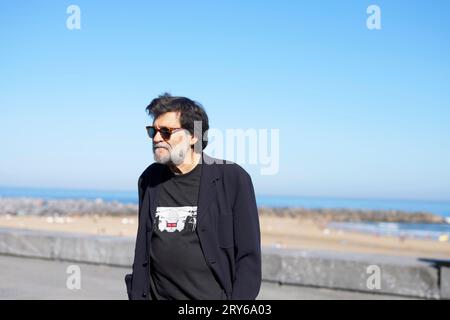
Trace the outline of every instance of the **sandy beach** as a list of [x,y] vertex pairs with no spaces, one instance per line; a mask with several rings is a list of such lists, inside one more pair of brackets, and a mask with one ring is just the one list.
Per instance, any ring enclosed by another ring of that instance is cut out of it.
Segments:
[[[262,239],[262,245],[283,248],[296,248],[312,250],[322,250],[367,253],[384,254],[402,256],[411,256],[427,258],[450,259],[450,242],[446,241],[427,240],[403,238],[391,236],[382,236],[327,228],[326,223],[301,217],[261,215],[260,219]],[[0,227],[19,228],[93,234],[100,235],[127,236],[135,237],[137,228],[137,218],[128,216],[101,216],[97,215],[61,217],[51,216],[24,216],[0,215]]]

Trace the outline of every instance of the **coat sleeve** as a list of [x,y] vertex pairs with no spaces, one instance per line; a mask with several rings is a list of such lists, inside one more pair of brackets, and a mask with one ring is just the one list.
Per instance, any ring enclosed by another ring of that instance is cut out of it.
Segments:
[[261,244],[259,219],[254,190],[251,178],[247,172],[240,168],[237,179],[236,194],[233,210],[234,220],[235,262],[235,279],[233,283],[232,300],[252,300],[256,298],[259,292],[262,278],[261,263]]
[[142,244],[142,236],[145,231],[142,229],[146,226],[141,216],[141,212],[142,204],[144,196],[145,188],[145,184],[144,173],[139,177],[138,182],[138,229],[136,237],[134,258],[132,267],[133,271],[132,273],[125,276],[125,280],[128,297],[129,300],[134,300],[136,296],[133,291],[133,280],[135,268],[136,261],[137,257],[139,259],[140,254],[142,250],[139,245]]

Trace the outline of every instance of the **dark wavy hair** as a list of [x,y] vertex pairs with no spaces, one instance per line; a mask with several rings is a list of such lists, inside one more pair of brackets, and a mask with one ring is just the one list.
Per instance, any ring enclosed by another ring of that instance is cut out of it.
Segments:
[[202,151],[208,144],[207,134],[204,133],[209,129],[209,121],[206,112],[201,104],[188,98],[179,96],[172,96],[168,93],[164,93],[157,98],[153,99],[150,104],[146,108],[146,110],[151,117],[155,120],[161,115],[168,112],[179,112],[180,116],[180,121],[181,127],[189,131],[192,136],[194,136],[194,121],[202,121],[202,136],[197,136],[198,140],[198,143],[202,142]]

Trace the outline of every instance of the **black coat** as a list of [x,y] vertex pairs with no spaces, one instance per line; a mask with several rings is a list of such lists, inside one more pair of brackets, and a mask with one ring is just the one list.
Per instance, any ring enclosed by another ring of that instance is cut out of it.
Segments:
[[[251,178],[247,172],[237,164],[224,164],[223,160],[214,159],[203,153],[202,157],[203,163],[197,209],[197,224],[196,229],[206,261],[215,275],[225,292],[228,299],[239,299],[248,300],[255,299],[259,292],[261,283],[261,245],[259,220],[254,191]],[[162,182],[165,165],[154,163],[143,172],[138,181],[139,199],[139,221],[132,274],[127,275],[125,279],[129,299],[149,299],[150,256],[149,249],[156,209],[156,187]]]

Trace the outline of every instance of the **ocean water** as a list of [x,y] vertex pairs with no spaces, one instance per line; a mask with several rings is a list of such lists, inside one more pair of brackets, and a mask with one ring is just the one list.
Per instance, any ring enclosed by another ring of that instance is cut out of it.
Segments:
[[333,198],[309,197],[295,197],[273,196],[261,196],[257,198],[258,205],[262,206],[285,207],[302,207],[310,209],[328,208],[329,209],[354,209],[387,210],[398,210],[408,212],[428,212],[446,217],[450,217],[450,201],[435,201],[413,200],[381,199],[355,199]]
[[138,200],[138,196],[137,191],[109,191],[93,190],[71,189],[36,188],[18,188],[0,187],[0,197],[21,197],[40,198],[48,200],[53,199],[81,199],[94,200],[99,198],[105,201],[116,201],[124,203],[130,203],[137,204]]

